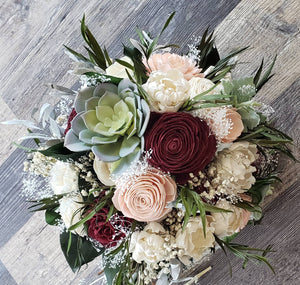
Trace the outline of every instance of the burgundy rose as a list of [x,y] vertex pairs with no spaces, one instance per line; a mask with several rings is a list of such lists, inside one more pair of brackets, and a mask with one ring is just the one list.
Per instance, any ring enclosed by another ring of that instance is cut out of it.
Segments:
[[150,122],[150,128],[145,136],[145,149],[147,150],[152,149],[151,159],[149,160],[150,164],[172,174],[174,174],[178,183],[183,184],[189,180],[189,173],[197,174],[201,170],[211,161],[215,154],[216,148],[216,139],[210,132],[208,125],[198,117],[194,117],[187,113],[176,112],[172,113],[164,113],[158,118],[157,114],[152,114],[152,118],[157,119],[156,122]]
[[69,116],[67,124],[67,127],[64,133],[65,134],[68,132],[71,127],[71,123],[74,118],[77,114],[77,113],[74,108],[73,108]]
[[126,231],[130,226],[131,220],[122,216],[117,215],[112,221],[106,221],[109,209],[103,208],[93,216],[93,218],[87,221],[88,229],[88,236],[98,241],[102,245],[106,247],[112,247],[117,245],[117,241],[123,239],[126,235]]

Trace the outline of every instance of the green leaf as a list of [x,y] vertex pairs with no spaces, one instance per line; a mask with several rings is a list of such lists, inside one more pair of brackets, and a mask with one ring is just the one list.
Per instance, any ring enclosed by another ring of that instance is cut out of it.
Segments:
[[257,178],[255,184],[246,192],[250,194],[252,198],[252,202],[251,203],[255,205],[258,205],[263,202],[265,197],[267,194],[271,189],[272,184],[273,184],[278,181],[278,177],[274,176],[268,176],[270,177],[262,178]]
[[[261,89],[262,87],[273,75],[270,75],[272,71],[274,65],[277,58],[277,55],[276,55],[273,60],[270,66],[263,76],[256,85],[257,91]],[[257,82],[260,76],[260,72],[256,79]],[[263,63],[262,61],[261,68],[262,68]]]
[[47,224],[52,225],[57,225],[58,223],[61,219],[61,217],[59,213],[57,212],[58,206],[50,209],[47,209],[45,212],[45,220]]
[[107,63],[109,66],[112,65],[112,62],[110,58],[107,50],[105,46],[103,50],[105,58],[107,62]]
[[244,127],[244,130],[252,130],[259,125],[260,121],[260,117],[251,107],[247,106],[248,107],[243,107],[238,109],[237,112],[241,115]]
[[124,66],[130,69],[130,70],[134,70],[134,67],[129,63],[125,61],[119,59],[115,59],[115,61]]
[[51,210],[59,206],[59,201],[63,196],[68,194],[67,192],[66,194],[56,195],[50,196],[52,197],[45,198],[38,200],[32,200],[27,202],[36,203],[27,208],[29,209],[35,208],[37,208],[31,211],[33,212],[45,210]]
[[263,58],[261,64],[256,73],[254,77],[253,82],[257,88],[257,86],[258,82],[263,68],[264,60]]
[[[286,155],[295,161],[297,160],[292,153],[287,144],[292,144],[292,140],[289,136],[265,123],[258,126],[252,130],[247,130],[247,133],[243,133],[237,140],[246,140],[260,146],[264,146],[266,148],[274,151],[278,151]],[[273,136],[274,136],[279,137],[275,141]]]
[[221,239],[228,243],[229,243],[240,233],[235,233],[230,236],[227,236]]
[[[215,65],[215,66],[212,71],[209,72],[206,76],[206,78],[212,80],[213,82],[217,82],[215,78],[217,76],[225,70],[223,69],[227,69],[227,73],[234,65],[233,64],[229,64],[230,59],[247,49],[249,47],[246,47],[239,49],[230,53],[224,58],[220,59]],[[218,77],[218,81],[219,80],[222,78]],[[226,74],[225,72],[224,76]],[[228,68],[229,67],[231,68]]]
[[136,81],[136,83],[141,84],[145,83],[147,80],[148,79],[147,72],[142,60],[143,58],[142,54],[137,48],[133,47],[133,48],[123,45],[124,49],[124,55],[129,57],[132,61],[134,65],[134,73]]
[[29,153],[31,152],[35,152],[38,150],[35,149],[26,147],[19,144],[15,142],[12,143],[16,146],[16,147],[21,149]]
[[71,159],[75,160],[86,153],[87,152],[73,152],[64,147],[64,143],[63,142],[52,146],[45,150],[37,150],[41,153],[46,156],[49,156],[57,159],[63,161],[67,161]]
[[[114,282],[115,278],[118,278],[120,271],[121,273],[121,268],[123,264],[124,263],[116,263],[112,264],[111,262],[115,258],[111,257],[112,253],[107,253],[109,254],[104,253],[105,255],[105,260],[107,260],[106,264],[105,262],[104,272],[107,280],[107,284],[110,285],[116,284]],[[124,246],[124,242],[120,245],[122,246],[120,250],[123,252],[119,253],[121,252],[118,253],[124,256],[126,254],[126,250]]]
[[163,33],[164,31],[168,26],[173,17],[174,17],[175,13],[174,11],[169,17],[163,27],[161,31],[157,37],[153,40],[148,48],[146,56],[146,57],[148,60],[150,56],[155,49],[155,48],[160,37]]
[[[249,261],[256,262],[254,261],[264,262],[272,271],[275,275],[275,272],[273,268],[270,264],[265,255],[270,252],[274,252],[271,250],[271,246],[268,246],[266,249],[250,248],[247,246],[242,245],[230,242],[225,239],[223,240],[219,239],[216,235],[214,235],[216,241],[221,247],[225,253],[226,254],[225,248],[230,251],[238,257],[242,259],[243,259],[243,268],[245,267],[248,262]],[[262,255],[251,253],[255,251],[260,252],[262,252]]]
[[96,81],[98,83],[108,82],[117,85],[124,79],[104,74],[95,72],[87,72],[83,74],[88,77],[94,81]]
[[[33,139],[37,146],[39,146],[41,142],[39,139],[35,138]],[[27,130],[29,133],[33,133],[28,127]]]
[[100,68],[104,70],[108,67],[106,63],[106,61],[104,53],[93,35],[86,25],[85,22],[85,15],[84,15],[81,22],[81,29],[82,35],[84,39],[91,49],[93,53],[93,59]]
[[227,210],[216,207],[203,202],[199,194],[194,191],[193,191],[187,187],[182,187],[180,190],[179,199],[183,204],[185,208],[185,214],[182,229],[183,230],[185,229],[188,223],[189,219],[191,215],[195,216],[195,214],[198,210],[200,213],[201,221],[202,221],[204,237],[206,237],[206,211],[211,212],[232,212],[229,210]]
[[65,45],[64,46],[68,51],[69,52],[75,56],[76,59],[77,57],[77,60],[87,62],[91,62],[90,59],[86,58],[86,57],[79,53],[78,53],[72,49]]
[[[60,236],[60,240],[61,248],[68,263],[70,267],[74,272],[80,269],[82,265],[86,264],[90,262],[103,253],[104,250],[97,251],[93,246],[91,242],[85,238],[71,233],[71,242],[69,246],[69,232],[63,232]],[[69,251],[68,248],[69,247]]]
[[89,220],[96,214],[96,210],[92,210],[92,211],[88,213],[85,217],[78,222],[71,226],[69,228],[70,231],[74,230],[80,226],[82,225]]
[[195,48],[199,51],[197,63],[199,67],[200,68],[204,70],[208,68],[210,66],[215,66],[220,59],[219,53],[216,47],[215,46],[215,40],[213,37],[214,32],[213,30],[209,36],[208,35],[208,31],[208,27],[203,34],[199,44]]
[[162,29],[159,35],[160,37],[162,35],[165,29],[166,29],[173,18],[175,14],[175,10],[174,12],[172,12],[170,16],[169,16]]
[[223,82],[224,92],[226,94],[235,96],[236,98],[237,103],[247,102],[251,100],[253,96],[257,95],[256,94],[256,90],[255,86],[253,82],[253,78],[248,77],[250,78],[244,78],[236,80],[228,81]]

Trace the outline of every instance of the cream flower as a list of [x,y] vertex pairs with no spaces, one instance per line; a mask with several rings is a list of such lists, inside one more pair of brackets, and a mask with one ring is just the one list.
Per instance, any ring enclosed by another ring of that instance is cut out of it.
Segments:
[[147,63],[145,61],[145,65],[149,72],[158,71],[166,72],[170,70],[174,70],[175,69],[181,72],[186,80],[190,80],[192,77],[196,76],[200,77],[204,77],[205,76],[199,72],[202,70],[196,67],[196,62],[190,58],[186,57],[187,56],[182,56],[175,54],[167,53],[163,53],[165,54],[153,54],[149,59]]
[[[116,62],[111,65],[105,70],[107,75],[108,75],[121,78],[128,78],[126,71],[126,68],[129,73],[129,74],[133,75],[133,74],[132,70],[129,69],[117,62]],[[125,56],[121,58],[119,59],[123,61],[124,61],[132,65],[133,65],[133,63],[132,61],[129,57]]]
[[71,192],[75,192],[78,191],[78,172],[73,164],[60,161],[57,161],[54,165],[50,172],[50,185],[52,189],[56,195],[63,194]]
[[[59,211],[63,221],[67,229],[81,220],[81,217],[82,211],[78,210],[84,205],[80,204],[80,203],[84,202],[82,196],[79,194],[73,194],[68,196],[64,196],[60,201]],[[77,228],[73,231],[82,236],[86,235],[85,231],[83,224]]]
[[230,236],[238,232],[246,226],[248,222],[250,217],[250,213],[241,208],[237,207],[233,205],[229,202],[225,200],[220,200],[216,203],[216,207],[232,211],[232,212],[215,213],[211,213],[215,220],[212,224],[214,226],[215,230],[215,234],[220,237]]
[[178,248],[183,250],[181,255],[179,255],[180,260],[185,264],[188,264],[191,257],[196,261],[200,260],[205,253],[208,249],[214,246],[215,239],[213,235],[214,231],[214,227],[212,226],[213,218],[210,216],[206,216],[207,221],[206,222],[206,238],[204,238],[203,227],[201,217],[197,216],[198,217],[191,217],[184,231],[179,230],[176,235],[176,244]]
[[208,173],[214,173],[215,178],[212,181],[212,185],[218,192],[236,196],[239,193],[243,193],[250,189],[254,183],[255,179],[252,173],[256,171],[255,167],[251,165],[258,157],[256,145],[250,143],[246,141],[242,141],[233,143],[228,149],[225,149],[218,153],[216,159],[210,166]]
[[[189,94],[189,98],[191,99],[200,94],[210,89],[216,85],[210,80],[205,78],[194,77],[189,81],[190,87],[188,94]],[[208,93],[208,95],[215,94],[219,94],[223,88],[222,84],[218,84],[215,88]]]
[[188,93],[189,87],[189,82],[186,80],[181,72],[177,70],[170,70],[166,72],[156,71],[152,72],[148,80],[143,86],[145,90],[149,96],[150,110],[162,113],[165,112],[176,112],[189,97]]
[[[149,264],[158,262],[168,258],[169,254],[165,248],[166,242],[165,238],[167,234],[162,225],[156,222],[151,222],[145,227],[143,231],[139,232],[134,232],[131,237],[129,250],[132,254],[132,258],[137,262],[140,263],[143,261]],[[170,238],[172,237],[168,235]]]
[[110,178],[111,174],[109,169],[110,163],[107,163],[97,159],[96,157],[93,164],[93,166],[94,170],[98,178],[104,185],[108,186],[112,186],[115,184]]

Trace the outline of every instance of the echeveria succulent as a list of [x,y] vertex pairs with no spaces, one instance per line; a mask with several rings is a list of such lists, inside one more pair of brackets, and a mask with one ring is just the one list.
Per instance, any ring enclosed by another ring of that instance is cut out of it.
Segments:
[[116,173],[120,171],[134,160],[139,158],[144,147],[144,140],[143,136],[149,120],[150,112],[148,104],[138,96],[136,86],[128,80],[125,79],[120,82],[118,86],[108,83],[103,83],[95,87],[91,87],[85,88],[79,91],[75,99],[74,106],[77,113],[76,117],[72,121],[71,128],[67,133],[65,139],[65,147],[75,152],[89,150],[91,149],[97,158],[106,162],[113,162],[112,168],[112,172]]

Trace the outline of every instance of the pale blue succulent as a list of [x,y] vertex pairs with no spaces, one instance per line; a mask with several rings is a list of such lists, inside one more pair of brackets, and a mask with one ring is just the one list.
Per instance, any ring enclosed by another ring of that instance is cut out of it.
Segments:
[[146,101],[138,96],[136,85],[132,83],[126,78],[120,82],[118,86],[108,83],[103,83],[95,87],[91,87],[85,88],[79,91],[75,99],[74,106],[77,113],[76,117],[71,121],[71,128],[67,133],[65,139],[65,147],[74,152],[85,151],[91,149],[97,158],[106,162],[112,162],[111,169],[113,173],[117,173],[128,167],[131,162],[139,158],[144,148],[144,140],[143,135],[146,129],[150,115],[150,110]]

